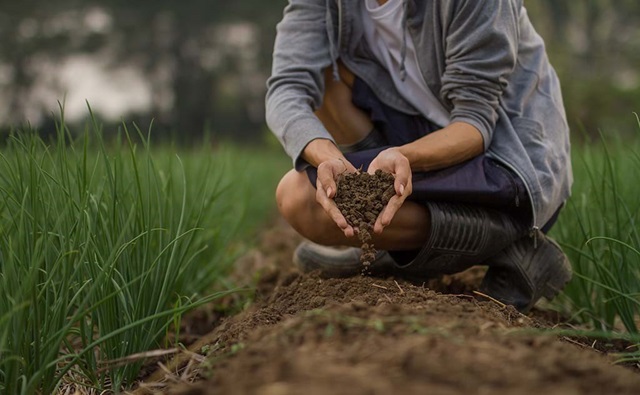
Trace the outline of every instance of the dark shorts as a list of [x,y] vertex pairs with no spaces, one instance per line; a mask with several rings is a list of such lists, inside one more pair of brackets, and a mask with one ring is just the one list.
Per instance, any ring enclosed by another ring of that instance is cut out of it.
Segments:
[[[493,159],[480,155],[466,162],[440,170],[413,173],[413,193],[408,199],[416,202],[437,201],[453,203],[480,205],[505,211],[529,225],[531,221],[532,211],[529,198],[523,181],[514,173]],[[384,149],[410,143],[440,128],[420,116],[413,116],[402,113],[382,103],[362,80],[356,78],[353,88],[353,104],[369,114],[377,131],[381,134],[386,144],[377,148],[345,154],[346,158],[357,168],[367,169],[371,161]],[[311,167],[307,169],[310,180],[315,187],[316,168]],[[555,221],[557,214],[542,230],[547,231]]]

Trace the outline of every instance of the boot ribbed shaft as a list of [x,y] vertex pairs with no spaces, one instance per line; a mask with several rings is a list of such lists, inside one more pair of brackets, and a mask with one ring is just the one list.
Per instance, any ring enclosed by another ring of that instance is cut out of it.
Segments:
[[483,232],[483,228],[486,226],[487,216],[485,211],[471,206],[453,206],[455,210],[445,208],[438,204],[433,204],[431,211],[432,230],[430,244],[431,249],[446,252],[451,252],[470,255],[479,253],[487,242],[486,238],[487,232]]
[[450,274],[462,271],[476,264],[480,264],[487,258],[496,254],[526,233],[526,227],[509,215],[496,210],[473,205],[438,203],[428,203],[431,224],[429,240],[413,261],[401,268],[409,274],[426,277],[432,277],[442,274]]

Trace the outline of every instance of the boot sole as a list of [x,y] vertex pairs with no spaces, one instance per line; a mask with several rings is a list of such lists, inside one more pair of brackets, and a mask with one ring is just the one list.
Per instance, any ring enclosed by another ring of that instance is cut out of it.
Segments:
[[380,275],[391,274],[395,268],[395,264],[390,256],[385,252],[379,251],[373,264],[368,267],[361,264],[359,254],[353,254],[350,248],[344,249],[338,249],[331,247],[326,247],[317,245],[310,242],[303,242],[295,249],[293,256],[293,262],[302,273],[319,272],[321,277],[328,278],[346,278],[361,275]]

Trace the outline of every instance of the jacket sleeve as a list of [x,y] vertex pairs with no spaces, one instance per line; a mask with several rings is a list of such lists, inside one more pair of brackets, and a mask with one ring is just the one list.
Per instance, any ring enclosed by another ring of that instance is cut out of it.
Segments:
[[444,101],[452,106],[451,121],[463,121],[475,126],[483,135],[485,151],[489,147],[497,120],[497,109],[499,105],[509,77],[516,65],[519,38],[518,21],[522,1],[510,0],[460,0],[458,1],[442,1],[449,5],[443,8],[443,20],[450,22],[444,25],[445,30],[445,69],[443,77],[441,94]]
[[334,140],[314,113],[321,103],[324,90],[323,69],[331,65],[332,61],[327,25],[327,0],[291,0],[285,9],[282,21],[278,24],[273,56],[272,74],[267,83],[266,108],[266,120],[269,127],[279,140],[287,153],[294,160],[294,165],[299,171],[306,165],[300,158],[302,151],[310,141],[319,138]]

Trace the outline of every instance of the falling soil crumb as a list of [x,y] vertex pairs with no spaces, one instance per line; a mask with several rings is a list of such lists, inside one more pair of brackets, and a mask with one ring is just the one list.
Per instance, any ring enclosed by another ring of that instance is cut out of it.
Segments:
[[394,186],[394,175],[378,170],[373,174],[359,171],[340,175],[337,181],[337,192],[334,199],[336,204],[349,224],[356,230],[361,244],[362,253],[360,259],[363,266],[363,274],[368,274],[370,265],[376,260],[376,251],[372,242],[373,227],[380,213],[395,193]]
[[[509,306],[503,306],[473,295],[484,273],[481,268],[421,284],[414,284],[395,278],[360,276],[343,279],[320,278],[317,273],[301,274],[293,266],[290,255],[301,238],[282,221],[263,235],[260,247],[238,262],[236,278],[241,285],[243,278],[255,287],[255,299],[244,311],[212,324],[210,331],[176,358],[164,364],[141,383],[135,394],[215,395],[220,394],[314,395],[441,394],[527,394],[564,395],[637,394],[640,387],[640,369],[620,367],[591,341],[554,336],[540,331],[548,325],[539,321],[540,309],[526,316]],[[256,284],[248,281],[260,273],[260,281]],[[556,320],[549,316],[543,321]]]

